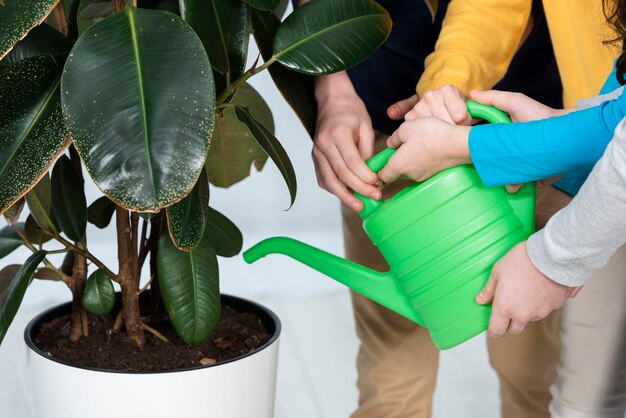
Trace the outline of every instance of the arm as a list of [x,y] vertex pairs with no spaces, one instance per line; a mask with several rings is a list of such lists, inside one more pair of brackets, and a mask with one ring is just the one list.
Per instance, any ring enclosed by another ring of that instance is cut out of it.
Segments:
[[616,129],[615,136],[579,193],[569,205],[554,216],[548,223],[545,228],[532,236],[528,243],[528,254],[530,259],[539,270],[557,283],[573,286],[584,284],[594,271],[606,264],[611,255],[626,242],[626,121],[622,121]]
[[541,319],[562,305],[567,297],[574,297],[580,287],[570,287],[584,284],[594,271],[603,266],[617,249],[626,242],[626,120],[620,123],[616,130],[615,136],[579,193],[570,204],[552,217],[544,229],[536,233],[526,242],[517,245],[495,264],[486,286],[477,296],[476,301],[482,304],[493,302],[489,333],[495,337],[506,333],[519,333],[529,321]]
[[606,101],[595,107],[543,120],[507,125],[484,125],[473,127],[469,135],[469,148],[472,159],[484,183],[489,186],[526,182],[549,177],[583,168],[591,168],[601,156],[613,135],[615,127],[626,114],[626,96],[621,95],[616,99]]

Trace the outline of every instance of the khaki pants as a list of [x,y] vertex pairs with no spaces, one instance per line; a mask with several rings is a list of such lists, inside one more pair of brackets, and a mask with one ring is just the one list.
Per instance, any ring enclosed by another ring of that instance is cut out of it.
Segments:
[[[401,316],[354,292],[352,296],[357,334],[361,342],[357,360],[359,399],[359,407],[351,418],[427,418],[431,416],[433,391],[435,387],[439,352],[433,344],[427,330]],[[560,312],[558,311],[541,321],[532,322],[520,335],[489,339],[488,345],[491,363],[499,376],[501,390],[502,418],[538,418],[549,417],[548,406],[551,400],[549,389],[556,377],[555,366],[559,358],[559,338]],[[389,270],[385,260],[363,231],[360,216],[350,208],[342,207],[346,258],[380,271]],[[384,198],[388,198],[407,185],[405,181],[397,181],[384,188]],[[377,139],[377,149],[384,147],[385,137],[381,134]],[[538,222],[542,219],[542,212],[538,210]]]

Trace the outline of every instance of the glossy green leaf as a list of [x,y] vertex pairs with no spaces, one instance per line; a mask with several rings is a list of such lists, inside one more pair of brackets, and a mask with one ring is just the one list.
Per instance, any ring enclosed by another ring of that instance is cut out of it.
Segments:
[[52,187],[50,177],[46,174],[25,196],[31,215],[40,227],[45,231],[56,232],[58,231],[56,227],[57,223],[52,212]]
[[294,169],[286,152],[280,143],[269,130],[253,117],[247,108],[236,106],[235,110],[238,118],[246,125],[259,145],[264,149],[271,159],[275,162],[285,181],[289,190],[292,206],[295,200],[297,189],[297,183]]
[[225,215],[210,207],[207,219],[206,234],[209,238],[212,245],[217,255],[224,257],[232,257],[240,253],[243,243],[243,237],[241,232],[237,226],[229,219]]
[[88,214],[84,188],[84,183],[77,173],[71,160],[64,154],[56,163],[52,173],[52,206],[54,217],[61,229],[67,237],[74,241],[82,241],[85,235]]
[[16,223],[19,219],[25,205],[25,199],[21,198],[9,208],[4,212],[5,219],[9,225]]
[[110,224],[111,220],[116,208],[115,203],[105,196],[103,196],[92,203],[88,208],[88,222],[92,224],[101,229],[106,228]]
[[27,218],[24,227],[25,235],[29,242],[37,245],[41,245],[53,239],[53,234],[49,231],[44,230],[41,227],[32,215],[31,213]]
[[113,14],[115,7],[115,1],[113,0],[104,1],[100,0],[80,0],[80,2],[77,13],[77,26],[78,34],[81,35],[88,29],[98,21]]
[[147,221],[148,220],[152,219],[156,214],[157,213],[140,213],[139,216],[143,219]]
[[21,267],[21,265],[17,264],[12,264],[4,267],[0,270],[0,306],[4,305],[3,304],[4,298],[6,295],[6,291],[15,277],[15,276]]
[[0,3],[0,60],[4,57],[8,51],[34,27],[43,21],[52,10],[59,0],[2,0]]
[[62,62],[52,55],[30,58],[12,64],[0,66],[0,213],[2,213],[21,197],[29,191],[49,169],[57,158],[69,144],[68,132],[62,116],[59,98],[59,90]]
[[[313,77],[299,73],[293,71],[280,65],[273,65],[268,68],[269,73],[277,87],[287,102],[292,108],[304,126],[312,139],[315,133],[317,116],[317,103],[314,94],[314,82]],[[271,59],[273,52],[273,43],[276,32],[280,24],[280,20],[272,13],[261,12],[257,10],[252,10],[252,18],[253,34],[261,52],[263,58],[266,62]]]
[[182,200],[167,208],[166,212],[169,232],[174,244],[179,250],[190,251],[197,247],[203,236],[205,228],[208,209],[209,197],[209,186],[206,174],[202,174],[192,192]]
[[273,46],[274,58],[285,66],[299,72],[314,75],[329,74],[349,68],[361,62],[381,45],[390,33],[392,22],[386,10],[372,0],[361,0],[357,2],[350,0],[316,0],[305,3],[288,16],[277,30]]
[[98,269],[90,275],[86,283],[85,290],[83,294],[82,304],[88,311],[98,315],[106,315],[112,310],[115,300],[115,290],[111,279],[104,269]]
[[273,13],[278,19],[282,20],[284,16],[289,4],[291,3],[290,0],[278,0],[278,4],[274,10],[273,9]]
[[[18,248],[23,245],[23,241],[15,230],[12,226],[4,226],[0,231],[0,259],[3,258]],[[20,222],[14,225],[24,233],[24,223]]]
[[168,12],[127,7],[124,10],[95,24],[79,38],[66,65],[62,80],[62,104],[74,142],[93,180],[108,197],[121,206],[136,211],[154,211],[178,201],[192,189],[204,165],[214,122],[214,92],[210,65],[203,47],[193,30],[180,18]]
[[280,0],[244,0],[245,2],[254,8],[261,10],[268,11],[272,11],[277,7]]
[[33,277],[40,280],[58,281],[62,281],[62,277],[59,272],[51,268],[46,267],[42,267],[38,269],[37,269]]
[[216,324],[220,313],[220,301],[219,282],[217,258],[206,235],[195,249],[189,252],[178,250],[174,245],[169,234],[162,234],[159,243],[157,259],[157,267],[163,300],[168,312],[172,323],[177,332],[184,341],[191,345],[196,345],[208,337]]
[[42,23],[32,29],[24,39],[17,43],[11,51],[5,56],[4,61],[9,62],[16,62],[23,59],[48,54],[53,54],[68,53],[72,47],[72,42],[55,29],[46,23]]
[[215,70],[213,73],[216,87],[216,91],[219,95],[226,89],[227,77],[232,81],[236,80],[244,73],[247,60],[251,27],[250,7],[242,2],[239,9],[236,13],[229,31],[227,50],[229,64],[229,68],[226,74],[221,74]]
[[[233,107],[224,109],[223,116],[217,118],[206,163],[206,169],[211,183],[219,187],[228,187],[242,180],[250,175],[250,168],[253,163],[257,170],[261,170],[266,162],[268,155],[254,139],[247,126],[239,121]],[[274,133],[274,124],[271,110],[261,95],[248,84],[243,84],[233,98],[232,103],[249,109],[251,115],[270,131]]]
[[0,344],[7,333],[9,327],[15,316],[20,306],[27,288],[38,265],[42,262],[46,255],[46,251],[39,251],[32,254],[19,269],[14,276],[8,283],[4,281],[0,281]]
[[180,16],[180,9],[178,0],[137,0],[137,7],[142,8],[168,11],[172,13],[176,14]]
[[223,74],[229,69],[228,53],[228,40],[229,28],[233,17],[239,5],[239,1],[231,0],[179,0],[181,16],[186,22],[190,24],[201,40],[206,50],[213,68]]

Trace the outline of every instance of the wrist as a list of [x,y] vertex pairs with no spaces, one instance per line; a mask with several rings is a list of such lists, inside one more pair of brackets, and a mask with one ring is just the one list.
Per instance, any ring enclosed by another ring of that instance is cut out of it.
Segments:
[[471,163],[471,158],[469,148],[469,134],[471,127],[469,126],[456,125],[452,127],[452,131],[448,138],[448,141],[441,141],[442,146],[446,148],[445,152],[447,156],[446,161],[448,167]]
[[331,99],[348,96],[357,96],[356,92],[350,79],[346,71],[343,71],[329,75],[321,76],[315,78],[315,95],[316,99],[320,104]]

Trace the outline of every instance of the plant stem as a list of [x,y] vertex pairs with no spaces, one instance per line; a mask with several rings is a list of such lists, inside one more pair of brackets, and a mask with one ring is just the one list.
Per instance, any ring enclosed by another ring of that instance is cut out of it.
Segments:
[[[75,254],[70,283],[70,289],[72,293],[71,325],[70,336],[70,341],[76,342],[82,336],[89,336],[87,312],[82,304],[82,300],[86,283],[87,271],[87,265],[86,258],[79,254]],[[79,242],[75,244],[79,248],[84,249],[84,244]]]
[[157,338],[162,341],[166,343],[169,343],[169,340],[159,332],[155,329],[151,327],[144,323],[143,326],[143,328],[147,331],[151,333]]
[[138,267],[141,272],[142,268],[148,253],[148,243],[146,239],[147,235],[147,227],[149,222],[142,218],[142,228],[140,241],[139,248],[139,252]]
[[118,244],[119,278],[119,282],[121,287],[122,305],[125,326],[128,337],[132,341],[141,349],[145,344],[145,336],[143,332],[143,323],[140,313],[138,295],[139,281],[139,277],[135,274],[137,270],[136,265],[137,259],[136,248],[133,247],[132,229],[129,218],[129,211],[117,205],[116,210],[117,240]]
[[68,249],[75,252],[77,255],[81,255],[95,264],[99,268],[105,270],[112,280],[119,282],[118,275],[114,274],[110,269],[91,253],[86,249],[82,249],[73,244],[57,234],[53,237],[62,244]]
[[219,107],[237,91],[241,86],[244,83],[251,77],[267,68],[275,62],[275,60],[272,56],[272,58],[259,67],[253,67],[246,71],[243,75],[233,82],[231,86],[222,93],[217,100],[217,106]]
[[68,23],[63,2],[61,0],[54,9],[53,12],[53,16],[56,28],[60,32],[66,37],[68,33]]

